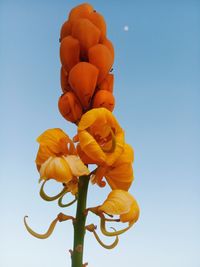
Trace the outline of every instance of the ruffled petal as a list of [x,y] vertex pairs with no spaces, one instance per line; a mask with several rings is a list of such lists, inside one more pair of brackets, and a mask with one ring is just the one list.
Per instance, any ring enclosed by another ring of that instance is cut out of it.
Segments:
[[132,164],[130,163],[125,163],[118,166],[108,169],[108,170],[105,175],[107,181],[112,189],[120,189],[125,190],[127,191],[130,187],[132,183],[134,178]]
[[70,168],[73,175],[76,176],[88,175],[90,172],[89,170],[84,164],[78,156],[72,155],[71,155],[64,157],[64,158],[68,164]]
[[36,158],[36,163],[39,170],[40,166],[50,157],[61,156],[71,154],[76,155],[77,153],[74,145],[72,141],[67,134],[63,133],[65,132],[58,128],[52,128],[54,129],[49,129],[47,130],[38,137],[37,140],[38,141],[40,145]]
[[110,167],[118,158],[123,151],[124,145],[124,131],[120,126],[116,119],[110,111],[104,108],[98,108],[96,109],[92,109],[85,113],[82,117],[79,123],[78,128],[78,133],[81,150],[90,158],[98,163],[104,163]]
[[132,195],[129,192],[121,190],[113,190],[108,196],[104,203],[99,207],[99,210],[111,215],[119,215],[120,217],[120,221],[123,222],[127,222],[131,223],[136,222],[139,216],[139,207],[136,201]]
[[72,179],[73,175],[71,170],[67,162],[64,157],[50,157],[49,159],[44,162],[41,166],[40,171],[40,175],[41,179],[45,179],[44,180],[52,178],[59,182],[66,183],[67,183]]

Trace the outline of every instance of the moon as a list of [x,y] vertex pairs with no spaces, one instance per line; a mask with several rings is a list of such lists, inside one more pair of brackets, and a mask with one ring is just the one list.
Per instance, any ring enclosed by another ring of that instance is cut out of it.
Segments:
[[127,25],[124,26],[124,31],[128,31],[129,30],[129,26]]

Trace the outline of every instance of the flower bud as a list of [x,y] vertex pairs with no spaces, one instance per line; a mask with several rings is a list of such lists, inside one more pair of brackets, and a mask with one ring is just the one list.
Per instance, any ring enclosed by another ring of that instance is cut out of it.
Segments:
[[63,41],[61,40],[71,34],[71,22],[67,20],[68,21],[65,21],[61,28],[60,35],[60,41]]
[[105,45],[101,44],[98,44],[93,46],[89,49],[88,54],[89,62],[95,66],[99,69],[99,72],[97,84],[99,85],[105,78],[109,72],[113,64],[113,57],[110,51]]
[[71,70],[69,74],[69,83],[72,88],[79,99],[84,109],[87,109],[90,105],[91,99],[93,95],[96,85],[98,74],[99,72],[97,68],[91,64],[87,62],[81,62],[77,64],[71,69]]
[[62,65],[60,72],[60,78],[61,86],[63,93],[68,92],[66,91],[71,91],[71,88],[68,82],[68,74],[63,67]]
[[59,110],[62,116],[67,120],[75,123],[81,118],[82,114],[82,108],[80,103],[79,102],[79,101],[73,92],[66,92],[66,93],[62,95],[59,99],[58,104]]
[[89,20],[85,18],[81,18],[83,19],[79,19],[73,23],[72,30],[72,36],[77,39],[79,40],[81,49],[81,55],[85,57],[87,57],[87,53],[89,48],[99,43],[100,35],[101,33],[99,29]]
[[79,41],[71,36],[68,36],[64,38],[63,39],[60,46],[60,57],[61,63],[66,71],[69,72],[72,67],[77,64],[80,60],[80,46]]
[[104,90],[101,90],[97,91],[94,97],[92,106],[94,107],[92,108],[96,108],[103,107],[111,111],[112,112],[114,108],[115,104],[115,100],[113,95],[110,91]]
[[86,3],[82,3],[84,4],[81,4],[73,8],[70,12],[69,17],[69,21],[72,22],[76,21],[78,19],[87,17],[92,11],[93,13],[93,8],[90,4]]
[[114,76],[114,75],[109,73],[106,77],[102,82],[103,83],[99,84],[98,88],[101,90],[106,90],[111,92],[112,94],[113,90]]

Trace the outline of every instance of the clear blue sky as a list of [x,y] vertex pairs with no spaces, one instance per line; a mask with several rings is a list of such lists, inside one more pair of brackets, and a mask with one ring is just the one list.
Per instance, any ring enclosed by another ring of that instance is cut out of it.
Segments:
[[[114,66],[116,107],[114,113],[125,130],[127,140],[135,149],[135,161],[134,165],[135,177],[131,192],[139,202],[141,209],[140,220],[132,230],[121,236],[119,245],[114,251],[106,251],[97,244],[89,232],[86,237],[85,258],[91,267],[113,266],[154,267],[199,267],[200,231],[199,225],[200,221],[200,160],[199,155],[200,141],[200,0],[122,1],[116,0],[104,1],[89,1],[106,19],[109,37],[115,45],[115,62]],[[63,129],[71,136],[76,132],[75,127],[63,119],[58,112],[57,101],[60,94],[59,73],[60,68],[59,53],[59,30],[71,8],[82,2],[69,0],[50,1],[1,0],[0,5],[0,98],[1,130],[0,207],[1,212],[0,229],[0,267],[70,266],[70,258],[67,251],[72,247],[72,226],[68,223],[59,224],[52,237],[44,241],[36,239],[28,235],[24,228],[22,219],[24,215],[29,214],[29,224],[39,232],[43,231],[60,210],[56,207],[56,203],[45,203],[39,196],[38,174],[34,162],[38,146],[34,139],[47,128],[59,127]],[[89,205],[103,201],[110,190],[90,186],[89,197]],[[48,192],[54,192],[60,188],[53,183]],[[129,25],[129,31],[124,31],[124,25]],[[98,222],[90,217],[89,222]],[[104,239],[108,243],[112,241]]]

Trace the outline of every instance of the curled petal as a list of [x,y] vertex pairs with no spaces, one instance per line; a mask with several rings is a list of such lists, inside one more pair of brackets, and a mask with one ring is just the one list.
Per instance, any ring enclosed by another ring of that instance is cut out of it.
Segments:
[[46,233],[42,234],[39,234],[32,230],[28,225],[26,221],[26,218],[28,218],[28,216],[25,216],[24,219],[24,223],[27,230],[31,235],[37,238],[41,239],[45,239],[49,237],[52,233],[56,225],[59,220],[59,218],[58,217],[52,221]]
[[102,217],[101,220],[100,229],[101,227],[101,232],[106,236],[117,236],[122,234],[129,230],[132,226],[133,226],[134,222],[130,222],[128,227],[125,228],[121,230],[113,232],[108,232],[106,228],[106,223],[104,222],[106,222],[105,218]]
[[66,188],[63,188],[61,192],[54,196],[48,196],[44,191],[44,187],[46,183],[48,180],[45,180],[42,184],[40,191],[40,194],[41,198],[47,201],[53,201],[57,199],[63,195],[65,194],[66,190]]
[[74,198],[71,202],[64,204],[63,204],[62,200],[63,202],[63,197],[69,192],[67,192],[61,196],[58,201],[58,205],[61,207],[66,207],[70,206],[76,202],[77,201],[77,197]]

